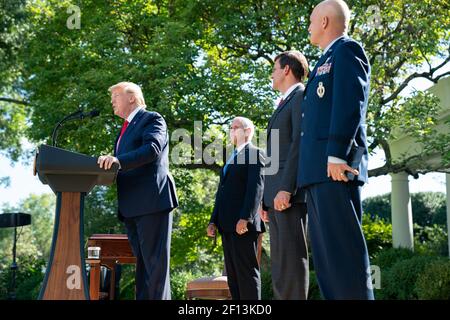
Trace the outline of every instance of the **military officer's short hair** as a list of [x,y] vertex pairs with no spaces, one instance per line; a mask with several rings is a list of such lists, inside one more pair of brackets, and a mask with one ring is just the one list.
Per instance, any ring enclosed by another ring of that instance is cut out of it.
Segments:
[[275,57],[274,62],[279,60],[279,64],[282,69],[287,65],[289,66],[295,77],[298,81],[303,82],[308,75],[309,70],[308,67],[308,62],[305,56],[301,52],[294,50],[286,51],[279,54]]

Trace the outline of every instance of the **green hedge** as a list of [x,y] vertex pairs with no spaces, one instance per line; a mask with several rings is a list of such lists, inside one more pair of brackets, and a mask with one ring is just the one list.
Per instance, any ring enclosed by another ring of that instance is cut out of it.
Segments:
[[424,271],[418,278],[416,285],[416,289],[419,299],[426,300],[450,300],[450,259],[443,258],[430,263]]
[[450,299],[450,261],[448,258],[436,255],[432,255],[428,252],[413,252],[407,249],[399,248],[393,248],[381,251],[376,258],[372,260],[372,265],[378,265],[381,270],[381,288],[374,291],[376,299],[381,300],[406,300],[429,299]]
[[376,216],[372,217],[368,215],[363,215],[362,229],[364,234],[368,250],[370,257],[376,256],[381,250],[392,247],[392,225],[385,220]]
[[416,288],[416,283],[419,275],[423,273],[427,266],[433,258],[428,256],[416,256],[406,260],[402,260],[396,263],[390,268],[388,269],[381,267],[381,289],[376,294],[377,299],[413,300],[418,298]]
[[372,265],[376,265],[381,268],[382,272],[390,268],[395,264],[400,261],[409,259],[415,256],[415,253],[408,249],[402,248],[389,248],[380,252],[371,262]]
[[[38,297],[45,274],[45,269],[46,261],[29,256],[21,256],[17,262],[19,267],[16,273],[16,300],[36,300]],[[8,291],[10,287],[11,276],[11,272],[9,268],[6,268],[0,271],[0,300],[8,299]]]
[[264,300],[272,300],[273,298],[273,292],[271,274],[270,267],[263,267],[265,268],[261,268],[261,299]]
[[310,277],[308,297],[308,300],[322,300],[322,298],[315,271],[311,270],[310,273]]

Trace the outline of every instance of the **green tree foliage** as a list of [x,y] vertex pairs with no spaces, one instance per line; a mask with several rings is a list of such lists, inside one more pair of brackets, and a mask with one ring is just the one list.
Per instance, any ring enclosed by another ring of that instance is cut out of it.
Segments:
[[[143,87],[149,109],[161,112],[166,118],[171,130],[184,127],[192,132],[193,120],[203,121],[204,128],[214,124],[222,125],[238,114],[249,116],[260,126],[264,128],[272,109],[274,94],[270,87],[270,72],[275,54],[288,49],[298,49],[304,52],[313,66],[320,52],[309,43],[307,30],[310,14],[317,1],[239,1],[235,0],[179,1],[118,1],[102,2],[87,0],[80,3],[81,17],[81,29],[71,29],[67,27],[69,1],[46,0],[37,2],[26,2],[27,22],[31,27],[25,42],[19,46],[17,58],[20,64],[18,77],[23,80],[17,92],[26,92],[30,104],[27,108],[31,113],[28,137],[37,143],[47,140],[55,123],[65,115],[79,108],[87,109],[96,108],[103,110],[103,116],[85,123],[67,125],[60,138],[62,146],[91,154],[111,151],[111,145],[118,127],[118,120],[112,116],[107,88],[119,80],[132,80]],[[447,1],[421,1],[399,0],[385,2],[377,0],[349,1],[353,16],[348,34],[363,43],[372,64],[371,92],[368,120],[371,149],[382,148],[386,156],[386,166],[370,172],[372,176],[395,170],[408,170],[408,162],[393,163],[387,141],[393,136],[392,127],[403,127],[420,142],[427,141],[425,153],[438,149],[444,156],[448,154],[448,143],[432,129],[436,119],[436,101],[427,94],[417,93],[405,98],[404,90],[411,81],[420,77],[436,82],[448,73],[438,73],[449,60],[449,21]],[[13,8],[24,8],[17,4]]]
[[206,237],[206,229],[213,207],[215,192],[217,188],[218,179],[213,173],[202,170],[195,170],[179,169],[175,171],[175,177],[177,181],[177,192],[179,196],[180,207],[175,211],[174,218],[174,229],[172,239],[172,257],[171,264],[176,269],[180,269],[195,270],[206,275],[214,275],[221,274],[223,270],[223,263],[220,236],[215,244],[212,239]]
[[[86,0],[76,2],[81,11],[81,29],[67,28],[69,0],[16,1],[4,0],[0,2],[0,79],[0,149],[15,161],[21,153],[20,140],[23,135],[33,143],[48,143],[54,124],[66,115],[79,109],[100,109],[101,116],[88,121],[66,123],[59,134],[59,146],[91,155],[110,153],[121,122],[112,112],[107,87],[119,81],[128,80],[138,83],[143,89],[148,109],[158,111],[166,118],[170,132],[180,127],[193,134],[193,121],[202,121],[204,131],[209,130],[212,136],[203,140],[204,145],[216,137],[226,137],[221,131],[234,115],[250,117],[260,129],[264,129],[273,110],[274,95],[269,82],[274,55],[284,50],[297,49],[303,52],[313,67],[320,53],[308,40],[309,15],[317,1],[257,0],[203,0],[102,1]],[[444,155],[448,153],[448,139],[436,135],[432,128],[436,121],[436,100],[424,94],[403,95],[405,87],[415,78],[424,77],[435,82],[449,73],[438,73],[449,60],[449,1],[373,0],[348,0],[354,16],[348,34],[363,43],[373,66],[368,119],[370,149],[382,148],[386,156],[386,165],[371,172],[371,176],[408,169],[408,162],[393,163],[387,142],[395,125],[403,125],[420,141],[435,141],[430,148]],[[180,198],[180,208],[174,212],[174,231],[172,241],[172,258],[174,270],[197,268],[205,273],[215,273],[221,270],[220,240],[217,247],[204,234],[211,211],[217,182],[218,165],[201,162],[172,167]],[[123,232],[123,226],[115,219],[116,205],[114,188],[97,188],[85,199],[86,235],[101,232]],[[373,24],[374,11],[368,10],[371,5],[379,6],[380,28]],[[189,278],[194,274],[180,274],[179,279]]]
[[[32,215],[31,225],[20,227],[18,228],[17,257],[18,270],[17,271],[17,290],[16,294],[18,299],[36,299],[44,277],[45,267],[49,257],[52,238],[56,196],[50,194],[45,194],[41,195],[31,195],[27,198],[19,202],[17,206],[13,206],[6,205],[1,208],[1,212],[5,213],[10,212],[19,212],[28,213]],[[4,299],[8,297],[8,291],[10,287],[11,274],[10,267],[12,262],[13,228],[0,229],[0,273],[0,299]]]
[[25,6],[26,0],[13,1],[3,0],[0,3],[0,106],[0,153],[6,154],[13,160],[17,160],[22,152],[21,143],[25,128],[27,115],[29,110],[25,106],[23,90],[23,79],[21,73],[21,68],[23,61],[19,59],[18,54],[23,48],[26,38],[28,26],[28,16]]
[[[435,116],[436,102],[429,95],[415,94],[405,99],[401,94],[410,81],[421,76],[435,82],[450,72],[436,75],[436,71],[450,61],[449,50],[450,31],[445,27],[450,22],[447,14],[449,6],[447,1],[415,1],[399,0],[386,2],[369,0],[370,1],[348,1],[354,15],[349,30],[350,35],[363,43],[371,62],[372,70],[371,92],[368,119],[369,136],[372,150],[378,147],[382,148],[386,156],[386,165],[376,170],[371,171],[371,175],[385,174],[394,168],[400,171],[408,168],[408,162],[393,163],[387,141],[392,135],[392,130],[396,124],[410,124],[407,131],[424,143],[428,137],[428,146],[434,150],[439,149],[444,156],[449,153],[448,144],[442,142],[442,137],[433,132],[432,127],[436,122]],[[294,48],[303,51],[310,61],[315,62],[318,51],[309,44],[307,34],[308,18],[316,1],[293,2],[289,1],[215,1],[201,2],[199,11],[211,30],[209,34],[212,43],[223,59],[236,65],[250,63],[254,61],[271,62],[274,54],[283,50]],[[430,146],[431,138],[439,138],[439,145]],[[439,62],[435,64],[431,62],[436,56]],[[425,63],[428,70],[420,72]],[[374,5],[379,10],[370,10]],[[263,100],[269,96],[261,96]],[[374,22],[379,18],[379,24]]]
[[[413,217],[413,221],[420,226],[431,226],[434,224],[440,225],[445,227],[446,223],[446,198],[444,193],[436,192],[419,192],[411,194],[411,202]],[[368,198],[363,201],[363,211],[371,216],[377,216],[391,222],[391,212],[390,193],[382,195]]]
[[[19,240],[18,238],[17,251],[18,255],[30,256],[47,259],[49,256],[51,242],[53,231],[53,227],[56,197],[51,194],[43,194],[41,195],[31,195],[27,198],[19,202],[18,206],[12,206],[6,205],[0,210],[4,213],[13,212],[21,212],[31,214],[31,225],[20,227],[18,228]],[[12,258],[13,228],[0,229],[0,250],[3,254],[0,257],[0,268],[10,264]]]
[[372,218],[368,215],[364,215],[363,218],[362,229],[365,237],[368,251],[371,257],[372,257],[382,250],[388,248],[392,246],[392,225],[383,219],[376,217]]

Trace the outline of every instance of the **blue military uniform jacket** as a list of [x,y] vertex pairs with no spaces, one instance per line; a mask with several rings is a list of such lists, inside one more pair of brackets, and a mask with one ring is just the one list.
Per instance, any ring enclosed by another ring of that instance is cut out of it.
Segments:
[[299,160],[299,167],[297,181],[298,187],[304,187],[309,185],[323,182],[332,181],[327,175],[328,155],[348,161],[352,144],[364,147],[365,151],[358,169],[360,173],[354,180],[361,184],[366,183],[368,178],[367,167],[368,154],[367,149],[365,120],[369,93],[370,67],[367,56],[360,44],[347,36],[337,40],[319,60],[314,69],[310,74],[305,90],[302,104],[303,108],[301,130]]

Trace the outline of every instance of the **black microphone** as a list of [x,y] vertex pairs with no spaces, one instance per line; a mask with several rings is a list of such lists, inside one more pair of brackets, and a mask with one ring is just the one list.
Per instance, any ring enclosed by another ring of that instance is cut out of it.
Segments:
[[85,118],[92,118],[100,115],[100,111],[96,110],[92,110],[92,111],[86,113],[81,110],[79,110],[75,112],[70,114],[62,119],[62,120],[58,122],[53,131],[52,136],[52,145],[56,147],[57,132],[64,122],[71,120],[81,120]]
[[63,119],[64,122],[70,120],[81,120],[85,118],[89,118],[98,116],[101,113],[97,110],[93,110],[89,112],[83,112],[80,110],[77,111],[67,116],[67,119]]
[[90,118],[96,117],[100,115],[100,111],[96,110],[93,110],[87,113],[83,113],[83,111],[78,117],[77,115],[77,119],[79,116],[79,119]]

